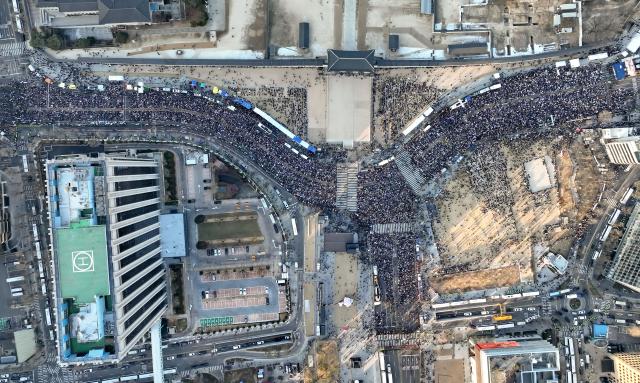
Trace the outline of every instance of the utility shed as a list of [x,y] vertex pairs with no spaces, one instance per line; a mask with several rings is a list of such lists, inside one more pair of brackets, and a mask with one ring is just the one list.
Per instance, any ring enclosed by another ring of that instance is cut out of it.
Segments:
[[389,50],[393,52],[396,52],[399,48],[399,35],[392,34],[390,35],[389,36]]
[[303,49],[307,49],[309,48],[310,40],[310,26],[308,22],[303,22],[299,23],[299,31],[298,48]]

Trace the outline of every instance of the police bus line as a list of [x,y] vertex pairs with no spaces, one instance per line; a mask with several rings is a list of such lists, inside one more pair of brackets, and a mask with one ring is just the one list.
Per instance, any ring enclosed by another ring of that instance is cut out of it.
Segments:
[[[136,381],[142,379],[153,379],[153,373],[145,373],[147,374],[130,375],[109,379],[103,379],[99,381],[88,382],[91,383],[100,383],[98,382],[107,383],[112,383],[130,381]],[[176,368],[163,369],[163,375],[171,375],[178,373]]]
[[[453,307],[461,306],[471,304],[481,304],[487,302],[487,298],[478,298],[469,300],[440,303],[432,304],[432,308],[437,309]],[[496,300],[503,299],[501,300],[506,300],[524,298],[535,297],[540,295],[540,291],[531,291],[529,292],[520,293],[514,294],[508,294],[494,295],[489,297],[489,299]]]

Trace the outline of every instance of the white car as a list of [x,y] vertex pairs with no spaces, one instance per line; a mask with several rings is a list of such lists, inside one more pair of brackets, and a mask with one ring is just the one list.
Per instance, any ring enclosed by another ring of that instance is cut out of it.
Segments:
[[517,307],[512,310],[515,312],[520,312],[524,310],[524,309],[520,307]]
[[187,355],[191,357],[196,355],[196,353],[194,352],[192,352]]
[[265,343],[264,341],[258,341],[257,340],[256,345],[261,345]]
[[235,350],[239,349],[242,347],[239,345],[234,345],[233,348]]
[[466,312],[462,315],[466,316],[470,316],[473,314],[470,312]]
[[528,307],[527,310],[530,311],[536,311],[536,308],[534,307]]
[[169,361],[172,360],[173,360],[177,357],[173,356],[169,356],[165,359]]

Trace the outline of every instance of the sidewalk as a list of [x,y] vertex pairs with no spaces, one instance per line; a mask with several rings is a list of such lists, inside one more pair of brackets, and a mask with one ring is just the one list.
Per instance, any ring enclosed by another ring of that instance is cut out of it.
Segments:
[[163,46],[158,46],[158,50],[149,51],[150,47],[146,47],[127,50],[115,48],[68,49],[70,50],[56,51],[45,48],[46,53],[53,58],[67,60],[76,60],[79,58],[150,58],[175,59],[256,59],[254,60],[264,59],[264,55],[262,52],[249,50],[225,50],[217,48],[185,49],[181,49],[182,54],[178,55],[176,50],[172,49],[168,50],[161,50]]

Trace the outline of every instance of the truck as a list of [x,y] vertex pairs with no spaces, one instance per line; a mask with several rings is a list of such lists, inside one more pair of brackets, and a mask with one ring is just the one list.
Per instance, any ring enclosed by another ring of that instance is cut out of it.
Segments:
[[11,277],[6,279],[7,284],[8,283],[12,283],[17,282],[24,281],[24,276],[17,276],[15,277]]

